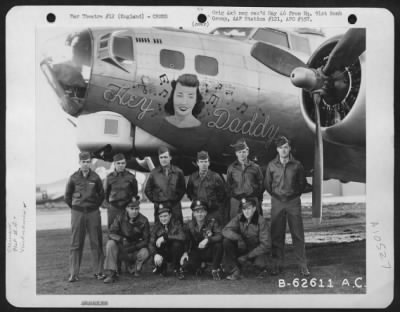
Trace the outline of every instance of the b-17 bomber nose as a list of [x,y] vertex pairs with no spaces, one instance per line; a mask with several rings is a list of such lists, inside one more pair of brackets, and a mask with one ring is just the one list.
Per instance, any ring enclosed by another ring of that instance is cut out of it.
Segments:
[[51,86],[57,95],[60,103],[64,111],[73,116],[78,116],[83,109],[86,95],[87,88],[90,77],[92,58],[92,39],[88,30],[81,31],[57,36],[50,40],[45,44],[46,48],[43,52],[43,59],[40,65],[42,70]]

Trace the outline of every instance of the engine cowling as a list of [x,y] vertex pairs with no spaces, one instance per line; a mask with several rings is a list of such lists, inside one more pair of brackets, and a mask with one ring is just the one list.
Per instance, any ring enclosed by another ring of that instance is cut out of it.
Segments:
[[[365,112],[365,53],[363,53],[355,63],[349,66],[337,71],[332,75],[335,79],[331,79],[327,94],[323,98],[320,108],[322,132],[323,140],[345,145],[362,146],[366,143],[365,126],[366,115]],[[329,55],[341,37],[337,36],[323,43],[310,58],[308,65],[311,68],[319,68],[325,65]],[[301,90],[301,109],[306,122],[312,131],[315,131],[315,116],[313,99],[311,93],[305,90]]]
[[133,133],[131,123],[121,115],[113,112],[103,111],[105,112],[101,112],[90,114],[80,115],[77,119],[77,145],[79,149],[91,152],[96,152],[102,149],[106,146],[111,146],[113,153],[127,153],[133,149]]
[[103,111],[96,113],[81,115],[77,118],[77,145],[80,150],[92,152],[95,156],[107,161],[112,161],[112,157],[117,153],[124,153],[127,157],[128,161],[132,160],[136,167],[140,167],[143,162],[136,157],[143,157],[151,155],[157,155],[157,151],[160,145],[168,146],[172,151],[174,148],[168,144],[147,132],[139,128],[132,125],[130,121],[120,114],[108,111]]

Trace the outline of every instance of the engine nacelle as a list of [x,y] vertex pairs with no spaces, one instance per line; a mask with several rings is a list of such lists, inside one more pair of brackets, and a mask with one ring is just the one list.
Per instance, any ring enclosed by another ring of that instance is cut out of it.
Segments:
[[151,155],[157,155],[158,148],[162,145],[168,146],[172,152],[175,148],[147,132],[137,127],[133,127],[129,120],[117,113],[105,111],[78,116],[77,130],[77,144],[79,149],[91,152],[98,152],[107,146],[107,154],[99,157],[105,157],[109,162],[116,153],[124,153],[136,157],[143,157]]
[[[364,52],[356,63],[337,72],[336,75],[340,75],[341,78],[334,82],[336,91],[323,97],[320,108],[322,133],[324,140],[340,144],[347,145],[365,146],[366,138],[365,85],[366,85],[365,54]],[[330,53],[340,39],[340,35],[331,39],[322,44],[311,57],[308,63],[310,68],[319,68],[324,65]],[[315,125],[314,104],[311,94],[307,91],[301,90],[301,109],[306,122],[312,131],[315,131]]]
[[96,152],[108,145],[112,146],[112,151],[116,153],[120,152],[125,153],[132,150],[133,146],[132,124],[126,118],[119,114],[107,111],[97,112],[97,113],[82,115],[78,116],[77,131],[77,144],[79,149],[91,152]]

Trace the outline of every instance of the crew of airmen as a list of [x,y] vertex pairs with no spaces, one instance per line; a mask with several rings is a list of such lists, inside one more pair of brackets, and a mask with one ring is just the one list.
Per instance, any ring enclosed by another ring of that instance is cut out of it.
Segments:
[[[190,175],[187,184],[182,170],[171,164],[172,156],[167,146],[161,146],[158,151],[160,165],[151,171],[143,192],[154,205],[154,225],[150,227],[149,221],[140,211],[140,199],[138,195],[138,185],[135,176],[125,169],[126,161],[124,154],[116,154],[113,159],[115,170],[106,177],[103,185],[98,175],[90,169],[91,155],[87,152],[80,152],[79,157],[80,169],[71,176],[67,184],[65,199],[71,210],[71,220],[72,232],[70,254],[70,271],[69,282],[78,281],[84,241],[88,230],[93,263],[94,277],[107,283],[112,283],[117,280],[124,264],[126,270],[135,277],[140,277],[144,263],[150,260],[153,266],[153,273],[163,276],[169,276],[168,267],[172,268],[174,275],[179,279],[184,279],[186,274],[203,275],[209,263],[211,267],[210,279],[220,280],[224,277],[229,280],[241,279],[243,266],[252,264],[258,271],[257,278],[264,278],[267,274],[276,275],[283,273],[284,248],[286,227],[288,221],[300,274],[305,277],[310,275],[307,265],[300,197],[307,188],[303,165],[291,155],[291,142],[283,135],[276,140],[277,156],[268,164],[264,176],[261,168],[248,158],[250,149],[243,138],[232,145],[237,158],[228,168],[226,184],[221,175],[210,170],[210,158],[206,151],[197,152],[197,171]],[[100,213],[99,208],[103,203],[107,209],[108,238],[104,256]],[[271,195],[271,228],[263,216],[262,203],[264,189]],[[192,219],[184,224],[181,201],[185,193],[191,201]]]

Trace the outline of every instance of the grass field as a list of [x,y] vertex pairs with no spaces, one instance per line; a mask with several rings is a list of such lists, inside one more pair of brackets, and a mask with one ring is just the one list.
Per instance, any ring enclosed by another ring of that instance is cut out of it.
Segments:
[[[285,264],[285,272],[278,276],[270,276],[261,280],[256,278],[257,273],[250,267],[245,267],[243,279],[234,282],[225,280],[219,281],[211,281],[209,273],[201,277],[187,276],[185,280],[179,281],[172,275],[165,278],[152,275],[150,261],[145,265],[143,274],[140,278],[135,278],[127,273],[123,273],[117,282],[108,285],[94,279],[90,266],[91,261],[88,240],[86,242],[81,268],[80,281],[75,283],[68,283],[68,262],[70,235],[70,229],[37,231],[37,294],[279,294],[318,293],[331,294],[335,293],[350,294],[366,293],[366,244],[365,239],[347,243],[313,243],[306,246],[310,269],[312,274],[307,280],[300,277],[297,271],[291,245],[287,246]],[[311,215],[307,208],[303,210],[306,232],[326,231],[330,233],[355,233],[365,232],[365,204],[343,204],[332,207],[327,207],[324,213],[326,223],[315,227],[311,227]],[[105,244],[107,236],[105,227],[103,233]],[[284,282],[286,286],[282,287]]]

